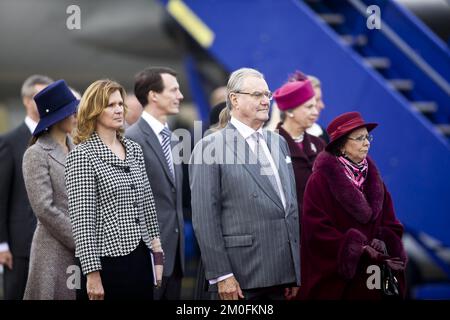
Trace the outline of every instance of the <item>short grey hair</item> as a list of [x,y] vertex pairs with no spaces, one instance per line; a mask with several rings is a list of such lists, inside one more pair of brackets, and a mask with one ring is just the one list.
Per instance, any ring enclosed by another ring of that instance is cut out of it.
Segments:
[[253,77],[264,79],[264,75],[260,72],[254,69],[250,68],[240,68],[231,74],[227,84],[227,90],[226,105],[229,110],[230,110],[232,109],[232,105],[230,97],[230,93],[242,90],[242,86],[244,78]]
[[24,82],[21,89],[21,96],[24,97],[32,97],[36,94],[34,86],[37,85],[48,85],[55,81],[46,76],[42,75],[33,75],[29,77],[24,81]]

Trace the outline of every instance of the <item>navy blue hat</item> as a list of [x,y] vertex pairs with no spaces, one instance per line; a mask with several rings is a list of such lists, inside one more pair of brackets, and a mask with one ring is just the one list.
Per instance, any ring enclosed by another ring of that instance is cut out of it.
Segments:
[[59,80],[49,85],[34,96],[35,101],[40,115],[40,120],[33,134],[35,136],[48,129],[49,127],[75,113],[79,102],[69,88],[64,80]]

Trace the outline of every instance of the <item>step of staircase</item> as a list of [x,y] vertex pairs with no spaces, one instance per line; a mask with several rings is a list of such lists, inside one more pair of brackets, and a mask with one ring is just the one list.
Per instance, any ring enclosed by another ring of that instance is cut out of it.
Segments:
[[321,13],[323,14],[319,14],[319,17],[325,22],[330,25],[340,25],[344,23],[345,22],[345,18],[344,15],[340,14],[328,13]]
[[389,68],[391,64],[390,59],[389,59],[385,57],[366,57],[365,59],[364,57],[364,62],[369,66],[370,66],[375,69],[387,69]]
[[415,101],[417,102],[412,102],[413,107],[420,112],[426,114],[431,114],[436,112],[438,108],[436,103],[432,101]]
[[349,46],[363,47],[364,46],[367,44],[367,37],[364,35],[342,35],[340,38],[343,43]]
[[413,81],[409,79],[392,79],[388,80],[389,85],[394,89],[400,91],[410,91],[413,89],[414,85]]
[[450,137],[450,124],[439,124],[437,125],[436,126],[436,127],[438,130],[439,131],[443,134],[448,137]]

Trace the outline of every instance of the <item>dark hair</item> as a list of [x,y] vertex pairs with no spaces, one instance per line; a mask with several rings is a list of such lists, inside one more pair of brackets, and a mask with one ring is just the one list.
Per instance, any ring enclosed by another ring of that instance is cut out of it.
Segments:
[[223,108],[219,115],[219,120],[217,124],[210,128],[214,131],[216,131],[222,129],[226,127],[231,118],[231,113],[229,108],[228,107],[224,107],[226,108]]
[[148,101],[147,97],[150,90],[158,93],[163,92],[164,88],[163,80],[161,74],[169,74],[175,77],[177,76],[177,72],[172,69],[167,67],[150,67],[136,74],[135,79],[134,92],[136,97],[143,107],[147,106]]
[[215,125],[219,123],[219,116],[221,112],[225,107],[226,109],[226,103],[225,101],[219,103],[212,108],[211,108],[209,116],[209,121],[210,127]]
[[339,138],[334,142],[329,151],[332,154],[336,156],[341,156],[342,154],[341,150],[345,144],[347,140],[348,134]]
[[35,136],[33,135],[30,140],[27,147],[30,147],[36,143],[37,141],[42,135],[50,130],[50,128],[47,129],[49,130],[42,131],[36,135]]

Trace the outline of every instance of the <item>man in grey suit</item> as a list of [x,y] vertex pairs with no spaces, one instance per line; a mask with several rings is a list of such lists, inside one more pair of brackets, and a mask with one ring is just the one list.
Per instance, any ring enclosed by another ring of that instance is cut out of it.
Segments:
[[184,272],[184,228],[182,206],[182,170],[180,161],[175,161],[172,152],[172,136],[167,124],[167,116],[178,114],[180,102],[183,98],[176,77],[176,72],[170,68],[160,67],[146,68],[135,76],[135,94],[144,109],[140,119],[126,131],[126,136],[141,145],[144,155],[148,177],[152,186],[161,236],[161,240],[165,257],[162,287],[154,290],[154,298],[158,300],[175,300],[180,299],[182,277]]
[[36,127],[39,120],[39,114],[33,96],[54,81],[49,78],[41,75],[33,75],[26,79],[21,90],[22,100],[26,110],[26,116],[24,121],[19,127],[0,137],[0,262],[4,267],[4,300],[22,300],[27,280],[31,242],[36,226],[36,218],[29,203],[22,173],[22,159],[31,138],[31,134]]
[[232,73],[227,86],[227,108],[230,108],[232,117],[227,127],[202,139],[195,147],[190,161],[189,172],[191,189],[193,225],[200,248],[206,276],[213,290],[217,290],[220,299],[292,299],[296,294],[300,284],[299,227],[294,175],[286,141],[279,135],[262,129],[263,124],[268,120],[269,105],[272,95],[262,74],[255,69],[243,68]]

